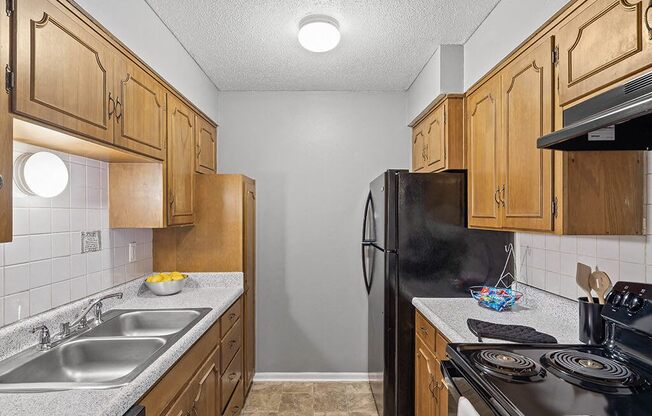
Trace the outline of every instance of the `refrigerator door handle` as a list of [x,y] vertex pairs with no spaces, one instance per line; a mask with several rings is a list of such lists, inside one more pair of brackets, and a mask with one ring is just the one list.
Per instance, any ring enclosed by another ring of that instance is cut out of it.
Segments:
[[371,243],[367,243],[363,242],[361,251],[362,255],[362,264],[364,281],[367,294],[369,294],[371,289],[371,282],[369,278],[367,268],[365,256],[365,248],[368,247],[372,247]]
[[[365,205],[363,221],[362,240],[363,244],[368,243],[375,243],[375,224],[373,216],[374,214],[374,208],[373,204],[372,195],[370,191]],[[369,235],[367,235],[368,221],[372,221],[368,224],[370,224]],[[369,213],[372,213],[372,218],[369,218]]]

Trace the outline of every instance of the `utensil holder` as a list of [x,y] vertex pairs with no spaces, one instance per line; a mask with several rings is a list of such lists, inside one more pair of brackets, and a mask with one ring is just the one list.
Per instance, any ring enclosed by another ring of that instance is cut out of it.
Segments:
[[605,322],[601,315],[602,309],[605,306],[598,303],[598,298],[593,298],[594,303],[589,303],[587,297],[578,297],[579,311],[579,338],[581,342],[590,345],[598,345],[603,343],[605,339]]

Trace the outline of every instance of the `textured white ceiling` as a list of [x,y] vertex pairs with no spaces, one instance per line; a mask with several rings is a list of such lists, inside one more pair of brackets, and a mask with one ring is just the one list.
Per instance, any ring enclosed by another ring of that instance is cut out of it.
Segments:
[[[500,0],[213,0],[146,0],[214,82],[222,90],[331,90],[362,91],[407,90],[439,44],[463,44]],[[341,42],[335,50],[321,54],[309,53],[299,45],[296,34],[299,20],[310,14],[326,14],[339,20],[342,36]]]

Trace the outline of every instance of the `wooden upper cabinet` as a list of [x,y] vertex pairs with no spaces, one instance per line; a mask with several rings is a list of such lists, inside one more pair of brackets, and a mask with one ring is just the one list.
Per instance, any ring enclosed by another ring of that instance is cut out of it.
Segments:
[[438,412],[438,392],[436,386],[437,381],[436,366],[439,365],[431,351],[427,348],[424,342],[418,336],[416,337],[415,366],[415,416],[435,416]]
[[503,213],[502,225],[506,228],[551,231],[553,227],[552,214],[553,170],[553,151],[537,149],[536,142],[539,137],[552,131],[553,121],[553,65],[551,57],[553,46],[551,38],[530,50],[506,67],[501,73],[503,116],[502,137],[503,135],[502,156],[504,158],[500,199]]
[[558,34],[559,60],[559,88],[560,104],[565,105],[579,98],[626,78],[652,66],[652,12],[648,10],[649,0],[641,1],[619,0],[597,0],[592,2],[563,25]]
[[422,126],[418,126],[413,129],[412,136],[412,172],[418,172],[422,171],[425,167],[426,161],[427,156],[425,150],[425,139]]
[[463,106],[463,97],[459,95],[448,95],[440,102],[424,117],[417,123],[413,129],[412,156],[412,167],[414,172],[436,172],[453,169],[464,169]]
[[87,28],[84,24],[61,5],[44,0],[16,1],[15,18],[15,73],[16,81],[13,103],[15,112],[69,131],[76,134],[111,143],[113,142],[113,122],[110,118],[109,93],[112,87],[114,49],[107,41]]
[[193,223],[194,213],[194,196],[195,134],[196,124],[194,112],[171,93],[168,97],[168,130],[167,163],[168,213],[168,225],[189,225]]
[[110,102],[113,112],[112,118],[116,121],[115,134],[115,145],[161,160],[165,160],[165,151],[167,130],[166,109],[167,91],[159,82],[128,58],[121,56],[116,59],[115,84]]
[[217,128],[202,117],[198,116],[197,118],[196,143],[196,173],[215,173],[217,169]]
[[425,121],[425,151],[427,158],[426,162],[428,170],[436,171],[444,169],[446,166],[445,160],[446,156],[445,141],[446,131],[445,127],[446,105],[439,105]]
[[488,228],[500,228],[502,224],[500,195],[501,191],[501,153],[501,87],[500,77],[494,76],[467,97],[467,134],[468,156],[468,190],[469,194],[468,221],[469,226]]

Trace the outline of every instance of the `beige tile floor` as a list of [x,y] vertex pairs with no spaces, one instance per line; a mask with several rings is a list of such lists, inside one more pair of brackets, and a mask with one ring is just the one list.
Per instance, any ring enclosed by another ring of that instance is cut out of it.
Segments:
[[317,382],[313,383],[301,382],[256,382],[252,387],[243,411],[243,415],[268,416],[378,416],[368,382]]

